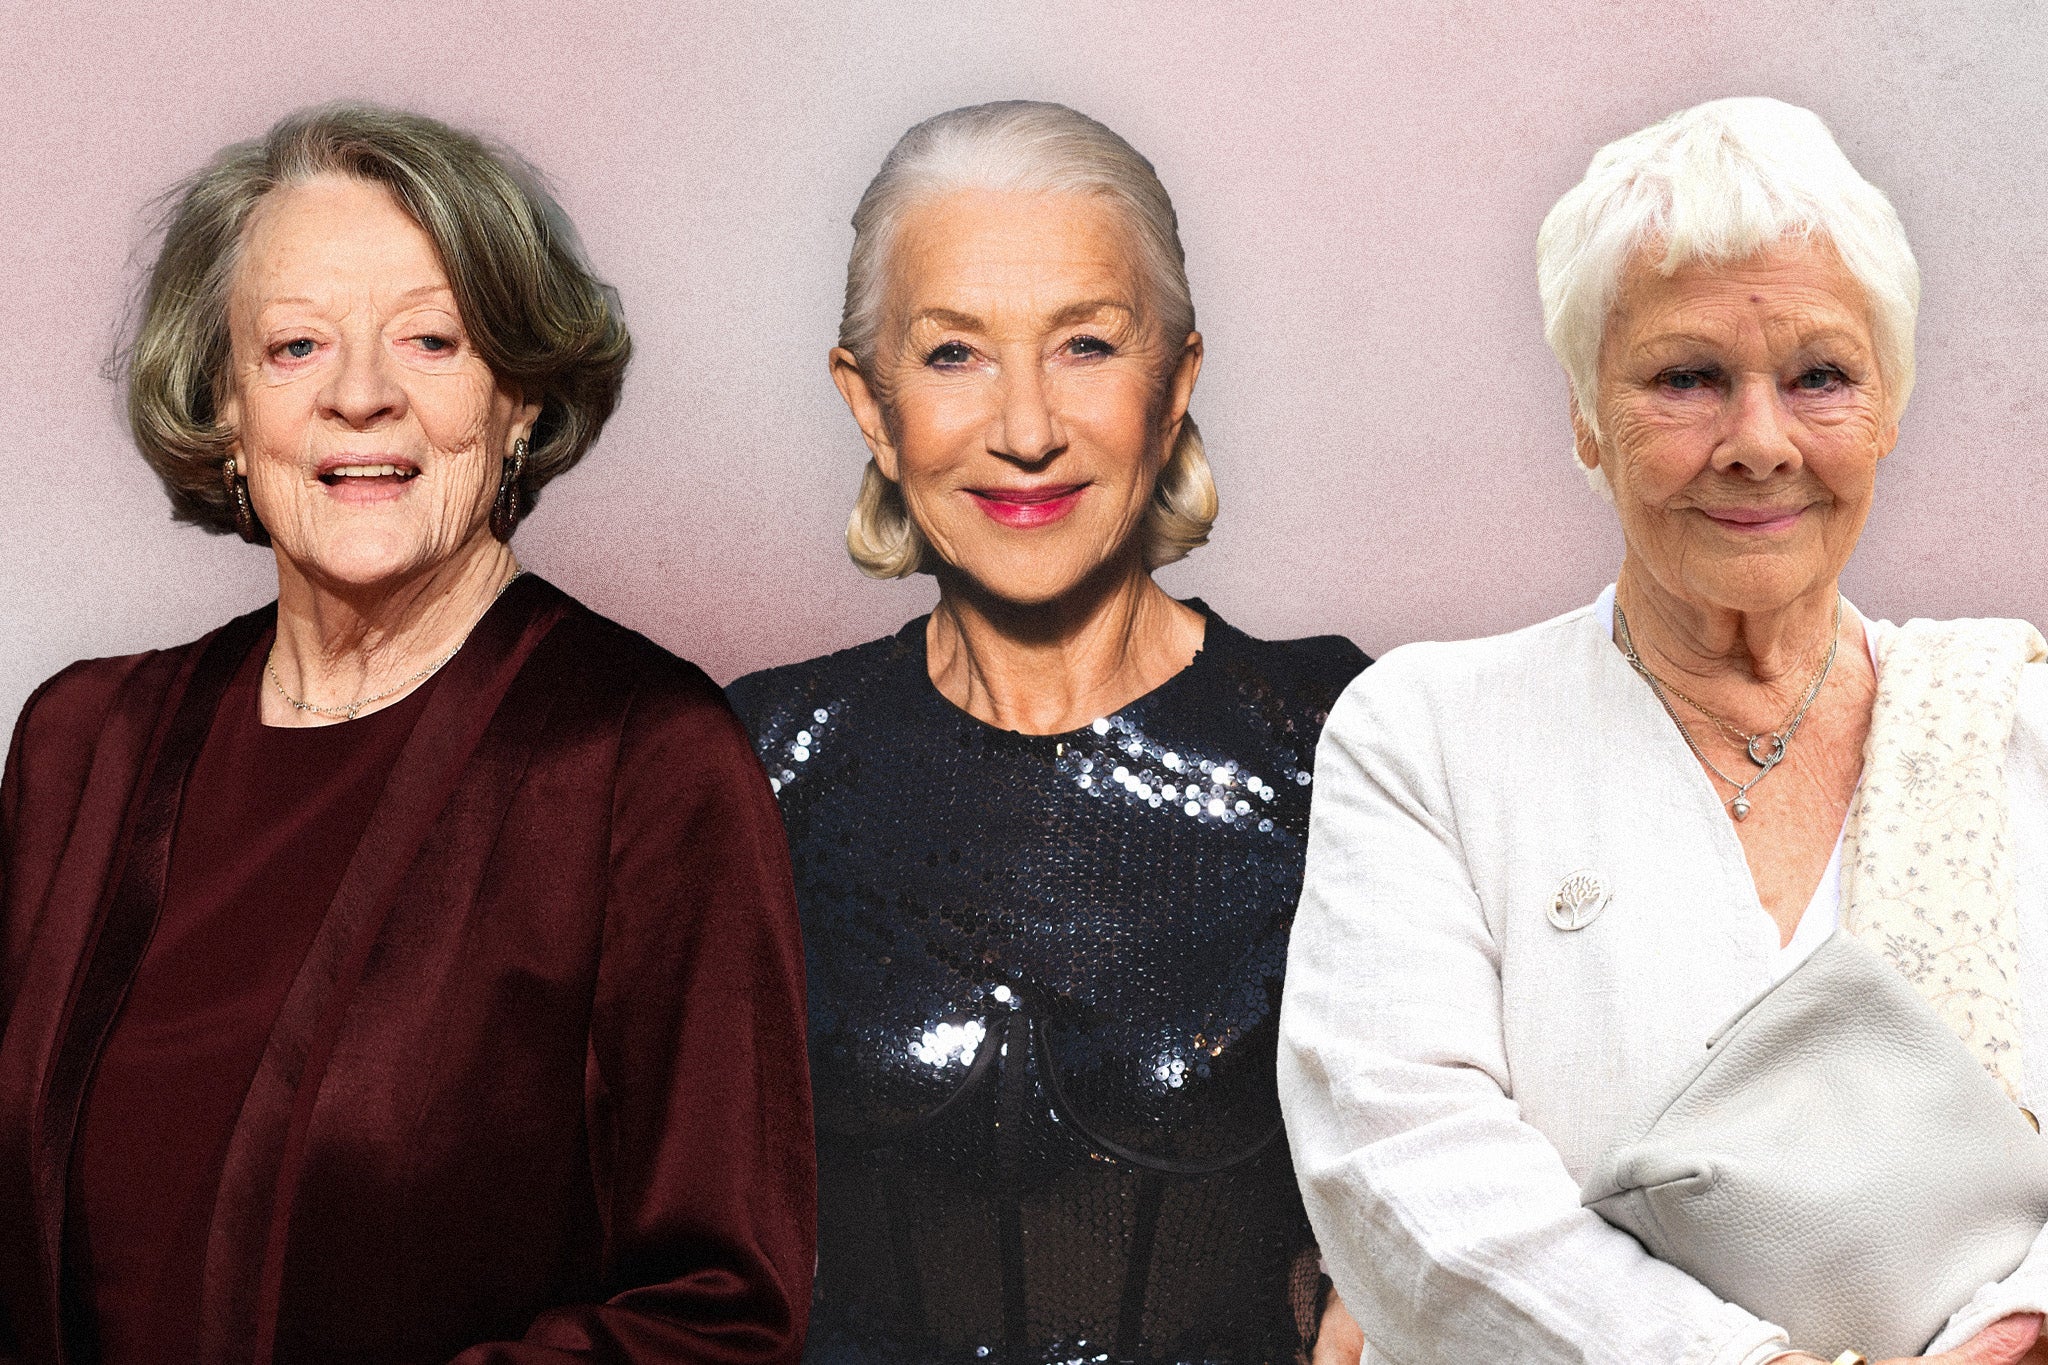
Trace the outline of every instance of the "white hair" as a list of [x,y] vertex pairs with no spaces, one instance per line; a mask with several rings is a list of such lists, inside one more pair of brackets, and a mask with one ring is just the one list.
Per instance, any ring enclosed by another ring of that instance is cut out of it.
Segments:
[[[1034,101],[1002,101],[950,110],[911,127],[894,146],[855,210],[839,345],[849,351],[887,406],[877,354],[897,236],[911,208],[963,189],[1097,195],[1114,207],[1130,232],[1141,279],[1140,315],[1174,345],[1194,329],[1195,318],[1173,206],[1152,165],[1113,130],[1063,105]],[[1174,562],[1205,542],[1217,513],[1217,495],[1197,426],[1188,416],[1157,482],[1140,531],[1147,568]],[[848,550],[863,571],[877,577],[900,577],[929,567],[930,547],[908,514],[900,489],[870,460],[848,528]]]
[[[1920,289],[1918,268],[1894,208],[1883,194],[1856,171],[1821,120],[1809,110],[1768,98],[1746,97],[1702,103],[1600,149],[1582,181],[1563,196],[1545,218],[1537,238],[1537,265],[1546,339],[1566,370],[1580,417],[1597,440],[1598,354],[1623,275],[1640,251],[1658,251],[1654,266],[1666,277],[1687,264],[1739,262],[1790,237],[1826,241],[1865,292],[1878,364],[1894,421],[1903,410],[1914,381],[1914,333]],[[1607,490],[1601,469],[1587,470],[1596,488]]]

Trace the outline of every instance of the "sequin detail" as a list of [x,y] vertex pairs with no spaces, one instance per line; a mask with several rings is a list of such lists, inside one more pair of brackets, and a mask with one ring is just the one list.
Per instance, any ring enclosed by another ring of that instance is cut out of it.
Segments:
[[1330,705],[1367,660],[1340,638],[1268,643],[1244,635],[1209,615],[1205,647],[1190,667],[1133,705],[1067,734],[1032,737],[985,726],[947,703],[926,676],[923,618],[889,639],[738,681],[731,691],[784,806],[806,936],[813,1077],[820,1148],[820,1276],[809,1360],[837,1365],[1144,1361],[1149,1365],[1281,1365],[1299,1348],[1289,1282],[1311,1240],[1281,1130],[1272,1068],[1287,934],[1300,889],[1315,743]]

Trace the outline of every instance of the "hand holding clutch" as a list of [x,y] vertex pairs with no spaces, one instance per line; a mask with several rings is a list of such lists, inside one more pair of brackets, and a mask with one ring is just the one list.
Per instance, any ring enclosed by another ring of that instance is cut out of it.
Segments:
[[[1852,936],[1840,932],[1709,1041],[1696,1069],[1619,1136],[1586,1178],[1581,1199],[1608,1220],[1635,1235],[1651,1253],[1786,1332],[1807,1351],[1853,1350],[1877,1359],[1914,1359],[1980,1287],[2001,1280],[2023,1261],[2048,1218],[2048,1145],[1950,1028],[1888,963]],[[2021,1365],[2031,1337],[2015,1351],[1956,1361]]]
[[[1933,1356],[1895,1358],[1876,1362],[1875,1365],[2048,1365],[2048,1336],[2043,1335],[2043,1318],[2034,1314],[2014,1314],[1993,1323],[1956,1350]],[[1775,1357],[1768,1365],[1840,1365],[1842,1357],[1833,1362],[1802,1352]]]

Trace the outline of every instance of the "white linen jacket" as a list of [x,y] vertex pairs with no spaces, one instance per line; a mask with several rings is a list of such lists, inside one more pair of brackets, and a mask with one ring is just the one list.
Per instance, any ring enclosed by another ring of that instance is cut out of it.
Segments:
[[[1279,1089],[1300,1182],[1331,1277],[1371,1343],[1364,1360],[1405,1365],[1759,1365],[1789,1350],[1784,1332],[1713,1293],[1580,1205],[1581,1180],[1623,1123],[1674,1087],[1720,1023],[1778,979],[1779,930],[1762,906],[1720,797],[1653,696],[1611,642],[1598,603],[1524,630],[1478,641],[1400,647],[1357,678],[1332,712],[1319,745],[1303,898],[1293,932],[1281,1024]],[[2048,665],[2027,665],[2008,760],[2014,864],[2020,895],[2023,1087],[2029,1108],[2048,1111],[2048,667]],[[2006,1312],[2048,1310],[2048,1233],[2019,1269],[1958,1312],[1931,1349],[1948,1350]],[[1600,917],[1573,933],[1553,927],[1547,912],[1563,879],[1594,870],[1613,893]]]

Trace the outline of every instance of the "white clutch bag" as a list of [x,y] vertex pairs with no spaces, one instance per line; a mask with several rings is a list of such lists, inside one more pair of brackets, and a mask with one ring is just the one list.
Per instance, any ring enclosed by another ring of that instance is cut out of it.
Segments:
[[1852,1348],[1875,1358],[1917,1355],[1981,1286],[2005,1277],[2022,1261],[2048,1218],[2048,1143],[1929,1005],[1876,952],[1839,931],[1805,963],[1723,1026],[1673,1095],[1626,1130],[1596,1163],[1582,1189],[1582,1202],[1721,1296],[1786,1329],[1795,1347],[1824,1358]]

